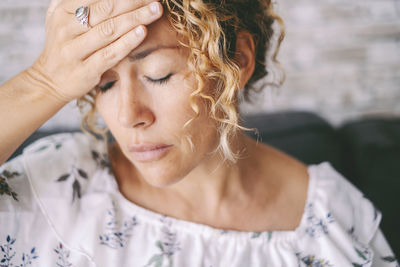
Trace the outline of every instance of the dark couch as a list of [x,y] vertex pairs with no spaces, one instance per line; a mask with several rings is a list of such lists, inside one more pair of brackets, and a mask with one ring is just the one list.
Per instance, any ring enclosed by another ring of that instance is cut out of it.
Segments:
[[[248,127],[254,127],[258,128],[261,140],[282,150],[308,164],[315,164],[324,161],[328,161],[340,172],[361,190],[368,198],[372,200],[377,208],[382,212],[383,216],[381,227],[384,233],[396,255],[400,255],[400,229],[398,225],[400,218],[398,206],[400,202],[397,198],[397,194],[400,187],[400,118],[394,119],[374,118],[348,122],[337,128],[332,127],[327,121],[312,113],[304,112],[281,112],[279,113],[248,116],[243,119],[243,124]],[[35,132],[11,157],[21,153],[23,147],[35,140],[55,132]],[[255,137],[253,133],[248,134]]]

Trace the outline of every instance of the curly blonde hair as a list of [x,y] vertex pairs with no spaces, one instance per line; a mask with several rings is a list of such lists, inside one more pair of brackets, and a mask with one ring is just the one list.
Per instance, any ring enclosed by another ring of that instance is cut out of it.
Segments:
[[[230,143],[231,138],[236,135],[239,130],[250,130],[239,125],[238,98],[238,93],[240,89],[240,79],[238,63],[234,61],[236,49],[236,41],[239,32],[245,31],[251,34],[255,44],[255,68],[254,72],[243,90],[245,100],[249,100],[250,92],[259,90],[263,87],[255,88],[255,83],[268,75],[266,64],[266,57],[271,47],[271,42],[274,32],[273,24],[276,21],[280,27],[279,35],[275,49],[271,55],[272,62],[280,68],[277,56],[281,43],[284,37],[284,27],[282,19],[274,13],[272,0],[161,0],[166,16],[173,27],[185,42],[181,42],[182,46],[189,48],[188,64],[197,82],[197,87],[192,93],[189,100],[195,116],[186,123],[184,127],[188,125],[200,115],[200,110],[196,101],[199,97],[209,103],[210,117],[217,121],[220,142],[216,150],[222,153],[225,159],[234,162],[239,158],[240,154],[232,151]],[[91,108],[82,119],[82,129],[91,133],[104,135],[106,129],[100,130],[94,127],[96,122],[94,118],[95,110],[95,92],[93,91],[77,102],[80,106],[82,102],[89,103]],[[214,86],[212,92],[206,92],[208,82],[213,82]],[[284,76],[276,84],[282,84]]]

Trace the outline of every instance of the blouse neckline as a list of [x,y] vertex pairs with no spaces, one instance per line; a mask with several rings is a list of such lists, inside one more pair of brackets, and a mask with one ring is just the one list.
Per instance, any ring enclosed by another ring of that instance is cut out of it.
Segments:
[[312,164],[307,166],[307,170],[309,178],[306,201],[299,225],[293,230],[281,230],[257,232],[233,230],[217,228],[208,225],[186,220],[179,219],[174,217],[167,216],[143,207],[125,198],[120,191],[114,175],[105,170],[102,173],[111,181],[114,194],[118,203],[120,203],[121,208],[130,215],[135,216],[139,215],[141,220],[153,225],[162,226],[165,220],[168,220],[175,229],[178,229],[194,235],[202,234],[222,238],[236,238],[241,239],[268,240],[268,242],[285,241],[292,241],[297,240],[305,234],[305,229],[307,218],[307,214],[306,209],[313,201],[317,185],[316,173],[315,173],[314,169],[316,165]]

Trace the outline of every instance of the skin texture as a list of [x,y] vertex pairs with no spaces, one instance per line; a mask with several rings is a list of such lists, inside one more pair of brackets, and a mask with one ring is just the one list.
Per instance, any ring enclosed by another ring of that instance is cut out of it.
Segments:
[[[303,212],[307,194],[308,176],[305,165],[283,153],[269,146],[257,143],[241,134],[237,135],[233,141],[233,151],[243,151],[242,158],[235,164],[224,162],[219,153],[213,153],[219,140],[214,121],[208,117],[205,104],[199,103],[201,107],[200,117],[193,121],[187,128],[182,127],[194,114],[189,104],[189,96],[195,86],[195,81],[187,66],[187,51],[178,45],[178,37],[165,18],[149,26],[147,39],[125,59],[104,74],[99,84],[100,88],[112,82],[113,86],[103,93],[99,93],[96,99],[97,109],[117,141],[110,149],[112,164],[121,193],[129,200],[144,207],[163,214],[220,228],[250,231],[283,230],[293,230],[298,226]],[[237,61],[241,67],[241,85],[245,85],[254,70],[254,44],[250,35],[242,32],[238,39]],[[128,150],[129,146],[138,143],[161,143],[173,146],[165,156],[155,161],[142,163],[136,160]],[[138,60],[137,54],[156,47],[163,47]],[[148,81],[165,77],[172,73],[169,79],[161,84]],[[189,135],[194,146],[193,150],[188,140]]]

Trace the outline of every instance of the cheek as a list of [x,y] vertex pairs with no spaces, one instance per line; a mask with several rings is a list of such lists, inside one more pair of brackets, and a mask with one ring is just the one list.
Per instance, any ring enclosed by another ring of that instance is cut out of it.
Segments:
[[96,110],[106,124],[108,128],[112,131],[118,126],[117,122],[118,102],[116,97],[115,96],[114,97],[112,92],[108,92],[103,94],[98,94],[95,100]]

